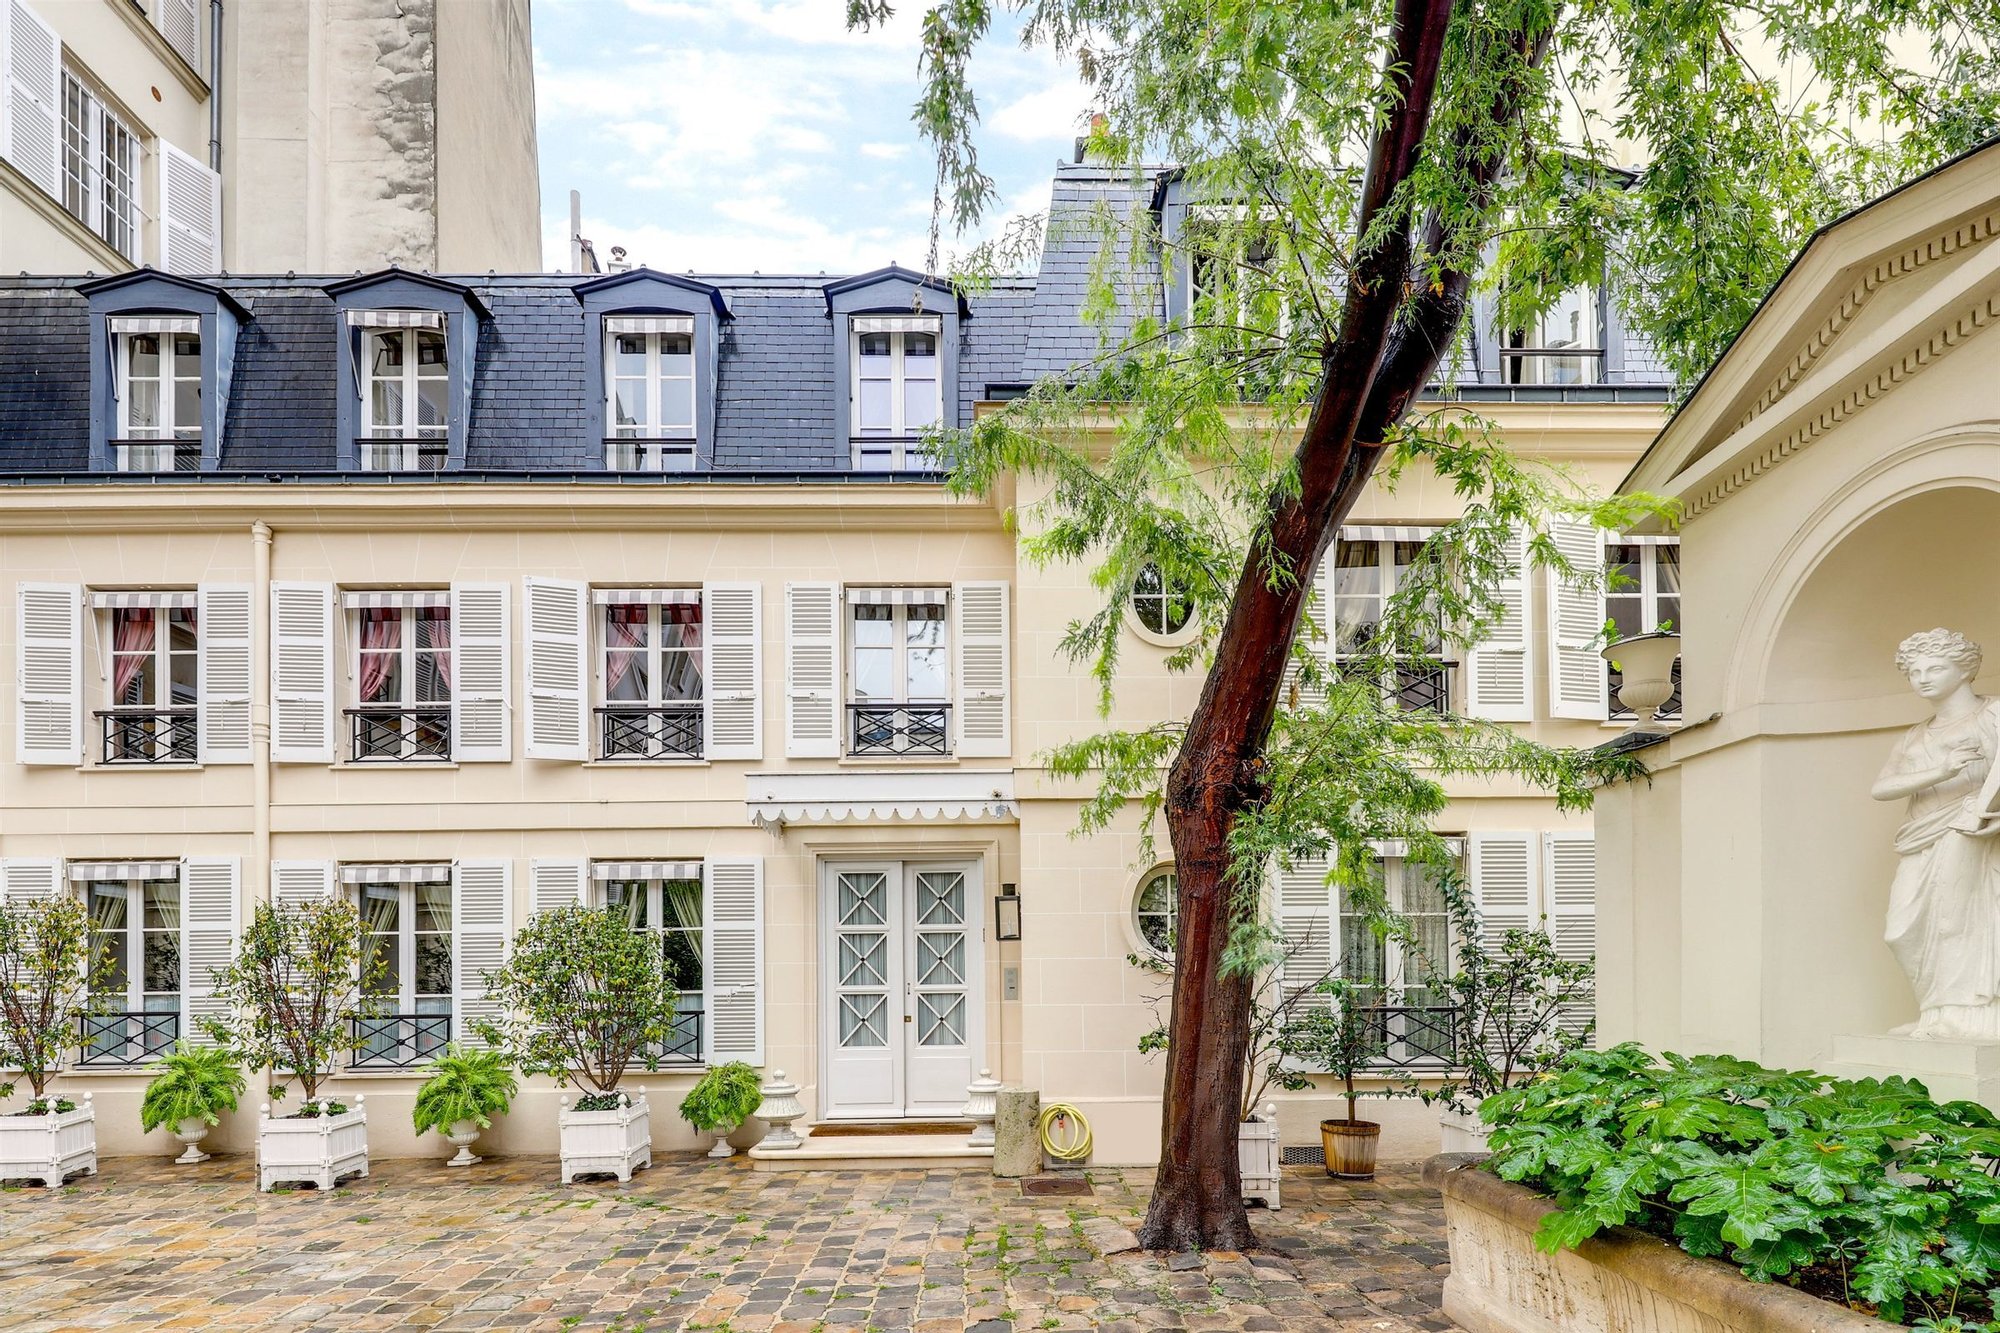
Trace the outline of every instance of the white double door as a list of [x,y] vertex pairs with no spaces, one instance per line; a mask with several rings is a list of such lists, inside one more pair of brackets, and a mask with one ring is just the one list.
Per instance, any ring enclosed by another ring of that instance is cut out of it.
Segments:
[[821,913],[825,1118],[956,1117],[965,1102],[983,1040],[982,903],[977,862],[831,862],[823,864]]

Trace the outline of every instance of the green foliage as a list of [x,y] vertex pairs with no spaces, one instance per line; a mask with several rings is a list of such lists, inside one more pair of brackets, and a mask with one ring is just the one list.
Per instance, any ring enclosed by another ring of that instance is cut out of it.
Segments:
[[[1349,1121],[1358,1119],[1356,1077],[1369,1071],[1383,1056],[1387,1042],[1380,992],[1332,977],[1315,988],[1324,1003],[1305,1006],[1281,1030],[1277,1055],[1313,1070],[1323,1070],[1341,1081]],[[1373,1090],[1370,1095],[1386,1098],[1416,1095],[1413,1085],[1398,1081]]]
[[[307,1103],[317,1100],[317,1090],[342,1055],[355,1049],[354,1020],[365,1012],[365,994],[379,967],[363,970],[365,935],[358,909],[346,899],[323,899],[282,907],[260,902],[230,965],[212,971],[215,995],[225,1008],[221,1016],[204,1019],[204,1027],[213,1041],[239,1053],[250,1066],[296,1080]],[[284,1097],[286,1088],[280,1083],[270,1089],[274,1100]]]
[[1537,1239],[1543,1250],[1571,1247],[1610,1225],[1631,1225],[1674,1242],[1693,1255],[1726,1256],[1754,1280],[1786,1282],[1913,1327],[2000,1333],[1990,1292],[2000,1285],[2000,1119],[1974,1102],[1936,1103],[1919,1083],[1901,1078],[1849,1081],[1801,1071],[1776,1071],[1727,1056],[1653,1056],[1629,1043],[1607,1051],[1573,1053],[1559,1068],[1485,1101],[1498,1174],[1550,1194],[1561,1209],[1545,1219]]
[[247,1085],[238,1056],[226,1047],[193,1043],[183,1039],[148,1069],[151,1076],[140,1107],[142,1128],[148,1132],[164,1127],[173,1127],[188,1119],[198,1119],[211,1126],[218,1124],[221,1112],[234,1111]]
[[679,1109],[681,1117],[700,1132],[715,1132],[718,1128],[739,1125],[756,1112],[762,1101],[761,1077],[754,1067],[739,1061],[731,1061],[708,1070],[681,1101]]
[[429,1130],[445,1131],[457,1123],[471,1121],[483,1130],[491,1127],[491,1117],[505,1113],[519,1087],[501,1051],[473,1049],[453,1042],[423,1067],[425,1080],[418,1089],[412,1112],[413,1127],[419,1135]]
[[[87,979],[94,963],[87,910],[78,898],[63,896],[0,904],[0,1066],[22,1071],[37,1102],[43,1099],[49,1081],[75,1046],[79,1020],[93,1009]],[[13,1082],[0,1083],[0,1099],[13,1095]]]
[[505,1050],[512,1065],[524,1075],[543,1075],[574,1084],[585,1093],[611,1094],[634,1063],[656,1071],[661,1049],[672,1038],[676,1004],[676,988],[655,941],[632,929],[621,913],[572,905],[537,914],[517,933],[507,965],[486,977],[489,994],[505,1017],[477,1025],[482,1039]]

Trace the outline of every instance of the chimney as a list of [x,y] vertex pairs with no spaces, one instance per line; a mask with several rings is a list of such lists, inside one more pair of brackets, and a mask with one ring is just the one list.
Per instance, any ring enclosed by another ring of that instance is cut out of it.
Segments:
[[1101,134],[1106,127],[1107,119],[1102,113],[1093,113],[1090,118],[1090,131],[1089,135],[1079,137],[1074,140],[1074,163],[1081,164],[1107,165],[1107,161],[1101,153],[1093,154],[1090,150],[1091,137]]

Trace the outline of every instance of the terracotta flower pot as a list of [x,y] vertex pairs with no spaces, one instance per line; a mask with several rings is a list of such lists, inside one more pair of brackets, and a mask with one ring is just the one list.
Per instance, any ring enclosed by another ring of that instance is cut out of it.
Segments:
[[1346,1179],[1372,1179],[1375,1173],[1377,1152],[1381,1128],[1380,1123],[1361,1120],[1327,1119],[1320,1122],[1326,1169],[1330,1176]]

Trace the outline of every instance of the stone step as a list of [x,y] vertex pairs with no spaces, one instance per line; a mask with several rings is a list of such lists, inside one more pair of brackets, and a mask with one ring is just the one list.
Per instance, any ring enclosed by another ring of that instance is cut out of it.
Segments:
[[989,1168],[993,1154],[992,1147],[969,1147],[966,1136],[929,1134],[875,1134],[863,1136],[807,1136],[796,1149],[752,1148],[748,1154],[754,1169],[768,1171],[803,1170],[838,1170],[933,1169],[942,1167]]

